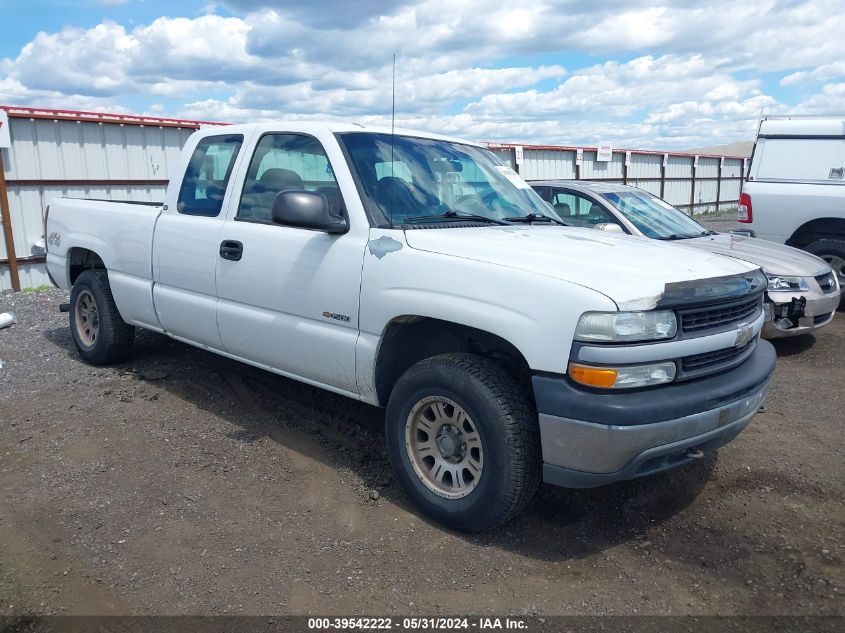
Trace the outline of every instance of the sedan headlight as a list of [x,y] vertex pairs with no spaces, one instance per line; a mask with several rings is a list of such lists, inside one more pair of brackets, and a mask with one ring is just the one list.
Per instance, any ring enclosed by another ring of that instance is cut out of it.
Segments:
[[803,277],[794,276],[772,275],[767,274],[768,280],[768,291],[774,291],[801,292],[809,290],[809,285]]
[[675,362],[661,362],[645,365],[610,367],[598,367],[569,363],[569,375],[574,381],[586,386],[612,389],[646,387],[671,382],[675,379],[676,367]]
[[673,311],[646,311],[644,312],[587,312],[581,316],[577,325],[574,338],[579,341],[600,342],[622,342],[655,340],[672,338],[677,333],[677,321]]

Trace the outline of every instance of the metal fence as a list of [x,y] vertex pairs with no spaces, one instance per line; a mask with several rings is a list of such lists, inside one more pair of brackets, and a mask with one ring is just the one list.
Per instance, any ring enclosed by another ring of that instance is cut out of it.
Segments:
[[63,196],[121,200],[161,200],[173,167],[187,138],[203,122],[95,113],[0,106],[8,113],[12,147],[0,150],[0,203],[5,240],[0,245],[0,290],[34,287],[49,283],[46,273],[43,234],[43,213],[52,198]]
[[588,148],[488,143],[486,145],[527,180],[571,179],[616,182],[633,186],[651,192],[675,206],[694,214],[731,209],[737,206],[742,183],[746,158],[622,149],[612,151],[610,161],[599,161],[596,148]]
[[[84,112],[0,106],[8,114],[12,147],[0,150],[0,201],[4,238],[0,246],[0,290],[34,287],[49,283],[45,266],[43,214],[50,199],[62,196],[122,200],[161,201],[172,169],[188,136],[202,125],[219,123]],[[489,147],[527,179],[587,179],[622,182],[645,189],[682,208],[698,213],[736,206],[743,172],[743,159],[656,152],[615,150],[609,162],[598,161],[596,148],[583,148],[489,143]]]

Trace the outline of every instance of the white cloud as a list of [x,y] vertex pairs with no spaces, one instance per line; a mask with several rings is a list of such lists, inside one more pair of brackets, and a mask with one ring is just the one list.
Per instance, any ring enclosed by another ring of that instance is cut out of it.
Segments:
[[[845,75],[845,0],[751,0],[741,4],[728,0],[659,2],[655,0],[606,0],[600,4],[566,0],[522,0],[517,5],[478,0],[410,0],[387,4],[374,0],[279,3],[268,0],[225,0],[221,3],[236,17],[219,16],[213,3],[198,17],[163,17],[132,28],[107,21],[88,29],[68,27],[54,33],[39,33],[13,58],[0,60],[1,101],[86,108],[144,100],[158,102],[154,111],[223,121],[298,117],[351,118],[383,123],[391,108],[391,57],[397,52],[396,107],[403,124],[474,138],[572,143],[599,138],[612,139],[619,145],[673,146],[747,139],[760,111],[844,109],[845,97],[835,81]],[[801,92],[800,104],[763,88],[762,73],[782,73],[781,87]],[[570,53],[596,55],[596,63],[572,68]]]
[[838,83],[830,83],[823,86],[820,92],[799,103],[795,109],[795,113],[818,114],[841,114],[845,109],[845,82]]
[[810,71],[800,71],[787,75],[780,81],[780,85],[785,86],[791,86],[800,85],[808,81],[823,81],[841,77],[845,77],[845,60],[841,60],[826,64],[821,65]]

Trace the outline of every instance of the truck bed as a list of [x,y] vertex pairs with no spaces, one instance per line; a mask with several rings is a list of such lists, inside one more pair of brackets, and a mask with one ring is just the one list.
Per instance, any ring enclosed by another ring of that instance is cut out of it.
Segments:
[[162,210],[162,204],[136,201],[117,201],[65,198],[51,200],[46,230],[48,271],[58,286],[69,291],[74,267],[86,249],[98,254],[108,271],[111,288],[125,320],[155,329],[159,328],[152,301],[152,245],[155,225]]

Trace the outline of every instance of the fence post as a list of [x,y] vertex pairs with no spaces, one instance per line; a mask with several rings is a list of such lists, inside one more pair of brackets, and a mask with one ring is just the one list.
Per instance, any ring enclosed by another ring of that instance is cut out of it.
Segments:
[[696,154],[692,159],[691,187],[689,213],[691,217],[694,215],[695,201],[695,193],[696,177],[698,157]]
[[5,170],[3,162],[3,150],[0,148],[0,217],[2,218],[3,230],[12,287],[13,291],[20,291],[20,281],[13,235],[5,174]]
[[716,198],[715,209],[718,214],[720,207],[720,201],[721,187],[723,167],[725,159],[724,156],[720,157],[717,175],[717,185]]
[[628,184],[628,175],[629,165],[631,154],[629,151],[625,151],[623,158],[623,184],[626,185]]
[[665,194],[666,174],[669,154],[664,152],[661,164],[660,189],[660,198],[665,200]]

